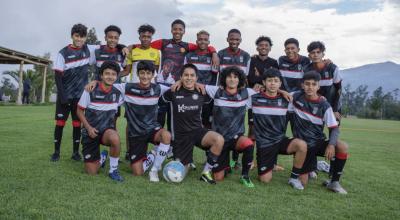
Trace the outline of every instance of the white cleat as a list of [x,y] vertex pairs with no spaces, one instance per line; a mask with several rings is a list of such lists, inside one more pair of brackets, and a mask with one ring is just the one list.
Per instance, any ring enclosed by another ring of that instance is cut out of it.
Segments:
[[151,170],[149,173],[149,176],[150,182],[159,182],[160,180],[159,181],[158,171],[154,170],[155,171]]
[[347,191],[340,185],[339,181],[332,181],[334,182],[330,182],[326,187],[328,187],[326,188],[336,193],[343,194],[347,194]]
[[320,171],[327,173],[329,173],[330,167],[330,163],[329,165],[326,161],[320,160],[322,161],[318,161],[317,164],[317,170]]
[[290,178],[288,182],[288,184],[292,186],[295,189],[300,190],[304,190],[304,187],[299,179]]
[[318,176],[316,172],[314,171],[308,173],[309,179],[316,180]]

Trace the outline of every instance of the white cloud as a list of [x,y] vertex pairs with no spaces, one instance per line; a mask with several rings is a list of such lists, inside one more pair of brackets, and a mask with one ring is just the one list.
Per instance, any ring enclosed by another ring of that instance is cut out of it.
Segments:
[[311,0],[311,3],[316,4],[325,5],[334,4],[344,1],[342,0]]

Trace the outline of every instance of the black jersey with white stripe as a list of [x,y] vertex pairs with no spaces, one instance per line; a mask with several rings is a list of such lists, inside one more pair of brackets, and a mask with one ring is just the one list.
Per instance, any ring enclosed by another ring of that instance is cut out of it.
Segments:
[[196,66],[198,70],[198,75],[197,73],[198,78],[197,82],[206,85],[216,85],[217,72],[212,71],[212,59],[211,54],[207,51],[204,53],[198,51],[194,51],[187,54],[186,54],[184,63],[190,63]]
[[243,89],[238,89],[237,93],[231,94],[224,89],[216,86],[206,86],[207,93],[210,97],[214,99],[213,116],[212,126],[213,130],[219,133],[227,140],[231,140],[237,135],[241,135],[245,133],[245,127],[244,125],[246,110],[250,100],[250,96],[255,93],[254,90],[245,88]]
[[293,62],[286,56],[281,56],[278,60],[279,69],[286,82],[285,88],[288,92],[292,92],[301,90],[301,84],[304,73],[304,69],[309,63],[310,65],[310,59],[304,56],[299,55],[299,60],[298,58],[297,62]]
[[319,94],[325,97],[332,107],[334,111],[338,111],[340,103],[339,104],[340,95],[341,94],[336,91],[337,90],[336,85],[341,84],[342,78],[340,74],[339,69],[335,64],[331,63],[327,64],[322,70],[318,70],[313,63],[312,63],[305,67],[305,72],[311,71],[315,71],[319,73],[321,77],[321,79],[319,83],[320,87],[319,91],[318,92]]
[[138,83],[124,83],[122,84],[115,84],[113,85],[123,92],[125,101],[125,105],[126,115],[128,127],[128,137],[135,137],[144,135],[148,134],[155,129],[162,126],[157,122],[158,102],[159,99],[164,92],[170,88],[162,85],[152,83],[149,87],[143,87]]
[[54,63],[54,67],[53,68],[56,72],[56,74],[62,74],[62,79],[63,91],[57,91],[64,94],[67,99],[80,98],[84,89],[84,86],[88,83],[89,69],[89,65],[93,63],[94,57],[94,51],[96,47],[95,45],[88,45],[84,44],[81,48],[75,48],[69,45],[60,50]]
[[123,103],[123,97],[120,91],[116,88],[111,86],[109,89],[105,89],[101,83],[99,83],[92,92],[87,92],[85,89],[78,103],[78,107],[85,110],[85,117],[90,125],[98,130],[101,135],[106,129],[111,128],[115,128],[115,115],[117,111],[118,106]]
[[169,102],[171,107],[171,111],[172,121],[171,128],[173,137],[177,134],[183,134],[194,131],[203,127],[202,122],[201,114],[203,105],[211,102],[212,100],[208,95],[204,95],[196,90],[189,90],[182,87],[179,91],[173,92],[169,90],[162,96],[164,101]]
[[294,112],[291,123],[292,123],[294,137],[299,138],[307,142],[308,147],[314,147],[318,141],[327,139],[324,133],[324,128],[325,124],[328,128],[334,128],[338,126],[338,124],[334,115],[332,108],[328,102],[325,97],[321,96],[314,100],[310,100],[305,97],[304,92],[300,91],[293,94],[293,103],[289,104],[289,111]]
[[[100,75],[99,70],[104,61],[112,61],[116,62],[119,66],[121,71],[123,69],[125,57],[123,56],[122,51],[117,49],[118,48],[110,48],[105,45],[101,45],[100,48],[99,48],[95,50],[96,68],[96,79],[100,81]],[[120,77],[118,77],[117,81],[114,83],[120,83],[121,81]]]
[[229,47],[219,51],[218,54],[220,61],[220,72],[222,72],[224,68],[232,66],[235,66],[241,69],[242,69],[246,76],[248,75],[249,71],[251,57],[250,56],[247,52],[241,49],[240,48],[237,52],[233,52]]
[[258,148],[262,148],[269,147],[280,142],[285,136],[287,124],[287,114],[289,102],[279,94],[276,96],[269,96],[263,93],[259,93],[251,96],[251,106],[253,113],[254,123],[256,142]]

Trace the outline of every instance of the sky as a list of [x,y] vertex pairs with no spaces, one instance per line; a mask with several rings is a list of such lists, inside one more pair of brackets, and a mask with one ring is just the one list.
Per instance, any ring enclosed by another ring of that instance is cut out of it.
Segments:
[[[145,1],[117,0],[113,1],[107,0],[71,0],[67,1],[59,0],[1,0],[0,26],[1,30],[0,39],[0,46],[36,55],[42,55],[49,51],[53,60],[59,50],[71,42],[70,35],[70,29],[74,23],[84,23],[88,28],[95,27],[98,38],[104,43],[104,28],[111,24],[119,26],[122,30],[120,42],[127,45],[138,42],[137,28],[142,24],[148,23],[156,27],[156,33],[153,39],[166,38],[171,38],[170,29],[170,23],[177,18],[183,19],[186,23],[186,33],[183,40],[190,42],[195,42],[197,32],[204,29],[210,33],[211,44],[218,50],[227,47],[226,37],[229,30],[235,27],[241,31],[243,40],[240,47],[251,54],[256,54],[255,41],[258,36],[263,35],[272,37],[273,45],[270,57],[277,59],[284,54],[284,42],[287,38],[294,37],[300,41],[300,51],[301,55],[307,55],[306,47],[312,41],[318,40],[324,42],[327,49],[325,55],[342,69],[360,66],[365,64],[389,61],[400,63],[400,4],[400,0],[310,0],[306,1],[254,0],[245,1],[241,0],[149,0]],[[19,66],[0,65],[0,71],[17,69]]]

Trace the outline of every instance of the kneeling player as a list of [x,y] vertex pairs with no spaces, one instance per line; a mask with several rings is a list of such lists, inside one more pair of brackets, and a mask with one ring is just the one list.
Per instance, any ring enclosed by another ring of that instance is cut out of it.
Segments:
[[257,151],[257,164],[259,177],[260,181],[267,183],[271,181],[272,177],[272,171],[274,167],[275,161],[278,154],[294,154],[293,166],[289,182],[290,185],[299,190],[305,189],[298,178],[306,156],[307,146],[304,141],[296,138],[289,138],[285,136],[287,124],[287,114],[289,103],[285,98],[278,94],[278,90],[282,84],[281,77],[279,70],[272,68],[266,70],[262,76],[262,81],[266,91],[259,93],[252,96],[251,105],[253,110]]
[[[321,88],[319,84],[321,78],[319,73],[315,71],[311,71],[304,74],[302,85],[303,91],[294,93],[293,98],[293,105],[288,108],[294,112],[293,121],[293,133],[295,137],[306,141],[308,148],[307,155],[303,167],[303,172],[309,172],[313,170],[317,161],[317,156],[325,156],[327,160],[331,160],[332,172],[332,176],[330,180],[325,182],[327,188],[335,192],[342,194],[347,194],[346,190],[339,184],[339,179],[342,173],[347,158],[348,146],[345,142],[338,140],[339,132],[338,124],[331,106],[328,102],[325,97],[318,95],[317,91]],[[327,141],[323,130],[325,124],[328,127],[330,132],[329,138]],[[302,175],[301,178],[303,184],[307,183],[308,179],[308,175]]]
[[83,148],[82,152],[84,157],[85,171],[91,175],[97,174],[100,166],[100,144],[110,146],[110,164],[109,177],[116,181],[124,181],[118,170],[118,163],[120,151],[120,139],[115,127],[114,119],[118,106],[123,103],[123,97],[119,90],[112,86],[117,79],[120,69],[117,63],[110,61],[105,61],[100,68],[100,72],[101,82],[96,86],[92,92],[84,91],[78,103],[77,115],[82,122],[84,127],[82,130],[82,142]]
[[224,138],[216,132],[210,131],[202,126],[201,114],[203,105],[208,103],[212,100],[208,95],[203,95],[194,88],[197,80],[197,68],[192,64],[185,64],[183,67],[181,76],[182,88],[175,92],[168,91],[162,96],[164,101],[172,103],[172,119],[173,149],[174,158],[181,161],[187,168],[192,159],[194,144],[204,150],[209,150],[207,161],[205,165],[200,179],[208,183],[214,184],[216,183],[212,176],[211,171],[215,165],[223,147],[224,143]]

